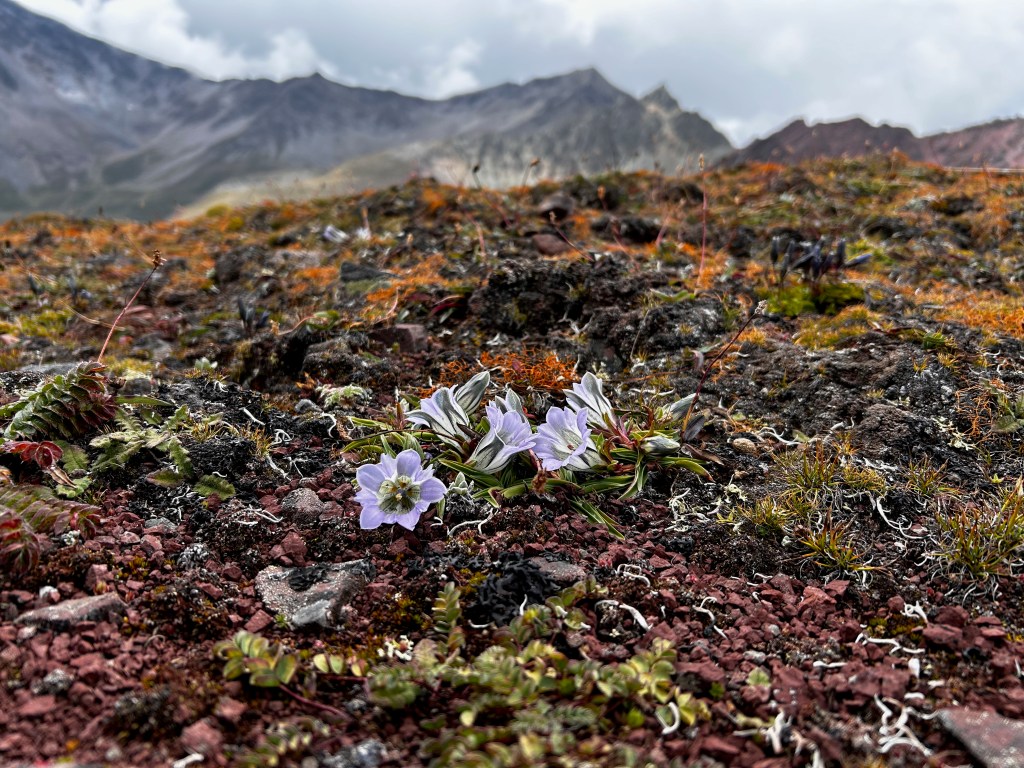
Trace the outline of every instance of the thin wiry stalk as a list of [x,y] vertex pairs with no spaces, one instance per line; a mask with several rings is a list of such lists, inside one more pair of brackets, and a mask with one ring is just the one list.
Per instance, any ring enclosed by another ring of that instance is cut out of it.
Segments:
[[160,250],[154,250],[152,256],[152,268],[149,273],[139,286],[131,298],[124,306],[111,325],[105,340],[97,357],[97,362],[101,363],[103,357],[115,330],[123,317],[136,300],[145,286],[151,279],[157,270],[165,261]]

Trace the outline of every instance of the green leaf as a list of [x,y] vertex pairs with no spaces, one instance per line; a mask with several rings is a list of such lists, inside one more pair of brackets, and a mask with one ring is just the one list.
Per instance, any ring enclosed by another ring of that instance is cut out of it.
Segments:
[[274,672],[278,680],[283,684],[288,684],[293,676],[297,668],[297,660],[296,656],[290,654],[286,654],[279,659],[275,665]]
[[762,668],[756,666],[749,674],[746,681],[747,685],[754,686],[771,686],[771,676]]
[[178,472],[185,477],[193,477],[194,470],[188,452],[180,442],[177,437],[172,437],[167,441],[166,450],[173,461]]
[[580,487],[584,493],[604,493],[610,491],[622,489],[627,489],[633,484],[634,479],[627,475],[615,475],[594,480],[584,483]]
[[573,499],[569,502],[576,510],[580,512],[588,519],[597,524],[602,525],[614,536],[621,540],[625,538],[614,518],[606,514],[589,501],[577,499]]
[[269,668],[264,669],[260,669],[250,672],[249,681],[251,685],[259,687],[279,687],[281,682],[273,670]]
[[204,498],[214,494],[223,500],[233,497],[236,493],[234,486],[226,480],[215,475],[204,475],[199,480],[194,487],[193,490]]
[[638,463],[631,483],[619,497],[621,499],[628,499],[634,497],[642,491],[646,483],[647,477],[647,472],[646,465],[642,463]]
[[180,429],[188,420],[190,416],[187,406],[181,405],[166,422],[163,429],[168,432]]
[[229,659],[224,668],[223,674],[226,679],[231,680],[241,677],[246,671],[246,665],[244,657],[236,657]]
[[702,476],[707,477],[711,476],[709,471],[701,464],[697,460],[681,457],[658,457],[658,463],[662,465],[667,466],[683,468]]
[[438,463],[457,472],[463,472],[468,480],[484,488],[493,488],[500,487],[501,483],[496,476],[478,471],[471,466],[462,463],[451,459],[438,459]]
[[65,441],[56,441],[63,452],[61,463],[66,472],[84,471],[88,469],[89,465],[88,455],[85,451],[77,446]]
[[159,486],[167,488],[172,488],[180,485],[184,478],[180,473],[170,468],[165,468],[149,473],[146,477],[147,481]]

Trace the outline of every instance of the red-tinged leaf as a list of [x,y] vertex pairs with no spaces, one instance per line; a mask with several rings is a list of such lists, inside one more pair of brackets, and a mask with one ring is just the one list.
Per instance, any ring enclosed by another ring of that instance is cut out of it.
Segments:
[[36,463],[40,468],[45,470],[51,468],[63,455],[61,448],[55,443],[48,441],[9,441],[0,446],[0,452],[15,454],[23,461]]

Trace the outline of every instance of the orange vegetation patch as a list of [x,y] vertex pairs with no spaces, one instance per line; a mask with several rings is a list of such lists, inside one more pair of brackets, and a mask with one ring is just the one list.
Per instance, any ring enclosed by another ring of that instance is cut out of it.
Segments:
[[536,390],[556,391],[567,388],[578,379],[575,370],[575,361],[563,360],[555,352],[528,349],[520,351],[493,353],[485,350],[481,355],[478,367],[461,360],[452,361],[444,365],[440,374],[439,386],[457,386],[479,372],[479,366],[491,371],[492,380],[498,384],[507,386],[519,391]]
[[940,318],[960,322],[970,327],[1024,339],[1024,297],[1005,294],[993,291],[967,291],[961,288],[932,288],[920,291],[911,286],[896,286],[899,291],[919,305],[936,305],[941,307],[938,311]]
[[337,276],[337,266],[318,266],[299,269],[294,273],[295,287],[296,292],[321,291],[335,280]]
[[370,322],[377,322],[386,320],[394,316],[399,306],[405,303],[418,293],[426,293],[434,289],[447,289],[455,285],[452,281],[442,276],[441,271],[447,263],[443,254],[432,254],[408,269],[402,270],[386,284],[368,293],[366,297],[367,305],[363,312],[363,320]]

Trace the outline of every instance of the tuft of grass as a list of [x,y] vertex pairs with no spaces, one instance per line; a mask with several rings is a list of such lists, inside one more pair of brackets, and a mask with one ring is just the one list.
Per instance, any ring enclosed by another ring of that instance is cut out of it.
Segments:
[[939,467],[934,467],[929,456],[918,458],[912,457],[906,468],[906,487],[925,498],[931,498],[952,489],[943,484],[944,477],[945,463]]
[[813,508],[802,495],[790,493],[779,496],[769,496],[758,500],[751,505],[741,505],[733,508],[728,515],[719,518],[720,522],[731,525],[738,530],[745,524],[752,526],[757,536],[782,538],[795,522],[807,520],[813,512]]
[[980,502],[951,499],[948,508],[936,512],[935,519],[938,529],[938,548],[931,554],[972,578],[983,582],[993,576],[1008,574],[1020,561],[1020,551],[1024,543],[1024,479],[1019,478],[1014,485],[1001,491],[997,496]]
[[834,524],[830,514],[826,514],[817,525],[804,531],[798,540],[808,551],[803,557],[812,560],[821,567],[850,573],[865,572],[878,569],[868,562],[866,551],[855,544],[852,529],[852,520]]
[[776,459],[776,464],[780,471],[782,479],[790,489],[807,494],[816,494],[834,487],[842,469],[843,461],[839,451],[821,441],[816,441],[813,445],[780,454]]
[[847,463],[843,467],[841,472],[842,482],[846,488],[856,493],[883,493],[888,489],[889,485],[884,476],[876,470],[851,463]]
[[801,323],[801,328],[795,339],[797,343],[812,349],[835,348],[847,341],[861,336],[869,331],[883,329],[883,319],[881,315],[862,305],[846,307],[836,315],[806,320]]

